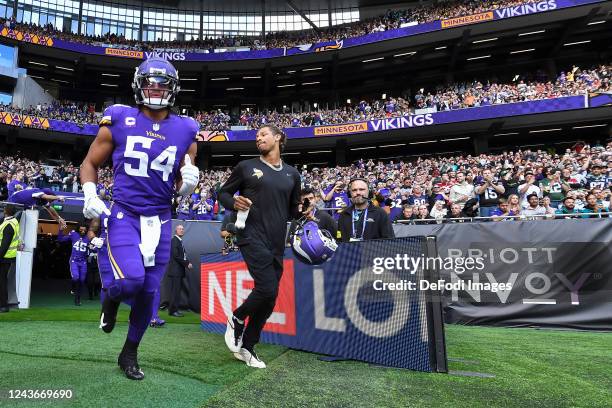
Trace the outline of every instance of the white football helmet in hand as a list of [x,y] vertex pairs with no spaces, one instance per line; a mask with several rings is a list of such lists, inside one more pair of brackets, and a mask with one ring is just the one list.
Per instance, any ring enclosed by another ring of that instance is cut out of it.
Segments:
[[182,184],[178,192],[179,195],[184,196],[190,195],[193,192],[199,181],[199,171],[198,167],[191,164],[191,160],[190,156],[186,153],[184,160],[184,165],[180,169],[181,176],[182,180]]
[[86,218],[90,219],[99,217],[103,213],[110,215],[110,210],[106,206],[104,202],[98,197],[95,184],[92,182],[88,182],[83,185],[84,198],[84,202],[83,213]]

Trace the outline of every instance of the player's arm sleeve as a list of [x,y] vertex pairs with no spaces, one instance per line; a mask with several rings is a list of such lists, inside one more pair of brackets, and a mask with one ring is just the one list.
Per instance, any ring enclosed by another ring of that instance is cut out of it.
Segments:
[[70,235],[66,235],[61,227],[59,227],[58,234],[57,238],[58,242],[66,242],[71,240]]
[[8,249],[13,238],[14,231],[12,226],[10,224],[5,227],[3,234],[2,240],[0,243],[0,258],[4,258],[5,255],[8,250]]
[[290,210],[289,214],[292,219],[299,219],[302,215],[299,210],[299,205],[301,201],[301,180],[299,174],[296,173],[294,179],[294,185],[290,197],[290,206],[289,210]]
[[243,174],[242,167],[243,166],[239,165],[235,167],[230,176],[220,189],[218,195],[219,202],[227,209],[234,210],[234,201],[233,197],[235,193],[239,190],[241,185],[243,181]]
[[102,117],[98,123],[99,127],[105,126],[111,127],[114,123],[113,116],[116,110],[116,106],[115,105],[111,105],[105,109]]

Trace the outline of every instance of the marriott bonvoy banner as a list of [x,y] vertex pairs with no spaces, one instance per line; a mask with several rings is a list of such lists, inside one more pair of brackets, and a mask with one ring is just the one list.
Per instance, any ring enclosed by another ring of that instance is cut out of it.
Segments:
[[273,58],[300,54],[322,52],[352,47],[387,40],[410,36],[462,26],[535,14],[606,1],[604,0],[544,0],[539,2],[519,5],[466,16],[461,16],[441,21],[437,21],[340,40],[300,45],[295,47],[264,50],[237,51],[213,53],[202,53],[139,51],[114,48],[76,43],[50,37],[41,37],[37,35],[5,28],[0,31],[0,36],[44,46],[59,48],[82,53],[140,60],[156,56],[173,61],[199,62]]
[[[572,110],[606,106],[612,103],[611,98],[602,99],[602,95],[596,94],[575,96],[551,99],[486,106],[455,110],[379,119],[342,124],[311,127],[285,128],[288,137],[292,139],[350,135],[354,134],[414,128],[436,125],[487,119]],[[198,141],[220,142],[233,141],[255,141],[256,130],[218,131],[210,131],[202,130],[197,137]],[[80,126],[74,123],[57,120],[49,119],[47,129],[60,132],[96,136],[98,129],[98,125],[88,125]],[[19,122],[0,121],[0,123],[9,124],[15,126],[25,126]]]

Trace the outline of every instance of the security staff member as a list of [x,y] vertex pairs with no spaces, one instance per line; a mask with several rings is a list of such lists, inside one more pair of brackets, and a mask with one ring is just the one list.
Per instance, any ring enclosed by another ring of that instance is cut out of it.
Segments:
[[370,194],[367,181],[364,179],[352,179],[348,186],[349,194],[352,205],[341,212],[338,222],[339,238],[342,242],[349,242],[385,238],[393,238],[395,237],[390,220],[386,212],[382,209],[371,204],[370,199]]
[[15,216],[15,208],[11,205],[7,205],[4,210],[5,217],[3,221],[0,225],[0,313],[5,313],[9,311],[8,304],[8,272],[15,263],[16,259],[19,241],[19,223]]

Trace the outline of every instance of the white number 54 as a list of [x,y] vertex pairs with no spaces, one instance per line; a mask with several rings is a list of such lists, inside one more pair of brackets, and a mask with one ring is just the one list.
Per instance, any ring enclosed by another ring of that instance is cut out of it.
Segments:
[[[154,139],[141,136],[127,136],[125,152],[123,157],[131,158],[139,160],[138,167],[134,168],[131,163],[124,163],[124,170],[129,175],[139,177],[148,177],[149,157],[147,152],[135,150],[136,144],[141,145],[143,149],[149,150]],[[151,162],[150,168],[153,170],[161,171],[163,181],[167,181],[172,171],[175,161],[177,150],[177,146],[169,146],[164,150]]]

